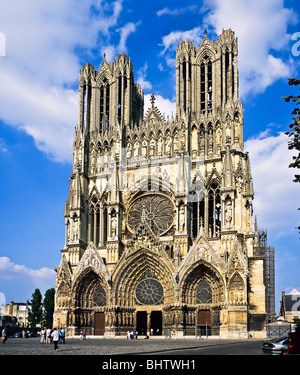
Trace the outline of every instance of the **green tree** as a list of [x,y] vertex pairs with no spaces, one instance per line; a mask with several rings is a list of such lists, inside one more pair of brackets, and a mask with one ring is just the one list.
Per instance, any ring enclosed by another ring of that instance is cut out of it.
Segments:
[[28,320],[31,327],[36,327],[36,325],[41,323],[42,319],[42,295],[39,289],[35,289],[34,293],[32,295],[31,306],[32,310],[28,315]]
[[[287,102],[291,102],[295,103],[295,107],[292,112],[293,118],[292,117],[293,122],[289,126],[290,130],[286,132],[290,139],[288,143],[288,150],[296,150],[296,154],[292,158],[292,163],[290,163],[289,168],[293,168],[300,169],[300,95],[290,95],[287,97],[282,97]],[[296,86],[300,85],[300,80],[293,78],[294,79],[289,79],[288,84],[291,86]],[[295,174],[294,182],[300,182],[300,174]],[[300,231],[300,226],[298,226],[298,230]]]
[[45,327],[52,328],[53,322],[54,303],[55,289],[53,288],[46,290],[43,302],[44,310],[44,312],[43,323]]

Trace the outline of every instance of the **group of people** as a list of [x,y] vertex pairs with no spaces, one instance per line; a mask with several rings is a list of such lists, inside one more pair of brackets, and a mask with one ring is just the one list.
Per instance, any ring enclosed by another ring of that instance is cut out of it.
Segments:
[[86,331],[84,328],[80,333],[80,340],[86,340]]
[[51,329],[49,328],[45,328],[41,330],[40,334],[41,338],[40,342],[43,343],[50,344],[54,344],[54,350],[57,350],[58,348],[58,343],[65,343],[65,330],[64,328],[60,329],[55,328]]
[[[128,329],[127,334],[127,339],[138,339],[138,331],[134,330],[135,331],[129,331]],[[145,338],[145,339],[149,339],[149,337],[146,333]],[[142,335],[143,337],[144,333],[142,330]]]

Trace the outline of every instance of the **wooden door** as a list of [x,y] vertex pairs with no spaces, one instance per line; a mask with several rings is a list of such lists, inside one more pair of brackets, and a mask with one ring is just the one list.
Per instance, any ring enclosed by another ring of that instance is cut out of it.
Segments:
[[94,327],[94,335],[104,335],[105,329],[105,313],[103,312],[97,312],[96,314],[95,312]]
[[211,314],[210,310],[200,310],[198,313],[198,325],[206,325],[210,326],[211,324]]

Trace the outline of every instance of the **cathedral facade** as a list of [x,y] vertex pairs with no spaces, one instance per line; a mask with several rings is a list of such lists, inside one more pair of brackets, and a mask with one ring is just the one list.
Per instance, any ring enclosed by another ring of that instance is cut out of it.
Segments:
[[120,54],[112,64],[107,62],[105,56],[98,71],[91,64],[85,64],[80,71],[79,84],[79,117],[74,136],[73,161],[69,192],[64,211],[66,234],[60,265],[57,269],[54,321],[55,326],[66,328],[69,334],[77,335],[84,327],[90,335],[125,335],[128,330],[136,330],[141,334],[188,336],[202,334],[230,337],[253,334],[257,337],[264,336],[267,317],[266,304],[268,293],[264,250],[259,245],[257,226],[253,224],[253,202],[254,194],[248,153],[244,151],[243,136],[243,106],[239,99],[237,38],[232,30],[224,30],[215,43],[206,36],[197,48],[190,40],[181,41],[176,50],[176,113],[168,118],[161,114],[152,95],[150,108],[144,115],[144,96],[142,88],[134,81],[133,66],[128,55]]

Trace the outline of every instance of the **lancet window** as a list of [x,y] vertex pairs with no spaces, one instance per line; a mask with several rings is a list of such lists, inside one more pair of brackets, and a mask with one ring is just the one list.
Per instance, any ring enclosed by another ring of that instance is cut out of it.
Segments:
[[235,64],[234,53],[229,51],[227,48],[223,56],[221,64],[222,66],[222,81],[221,92],[222,100],[224,95],[225,102],[226,102],[231,98],[233,98],[235,93],[234,91],[235,85],[234,86],[235,74]]
[[221,202],[220,189],[218,183],[214,182],[212,182],[209,187],[208,190],[208,233],[209,237],[218,237],[220,233],[221,227]]
[[103,203],[98,201],[98,198],[95,196],[91,199],[90,204],[89,229],[89,233],[88,237],[90,242],[94,242],[97,246],[102,244],[106,241],[107,235],[107,210]]
[[124,119],[125,99],[125,95],[127,88],[127,77],[124,75],[120,75],[118,78],[118,99],[117,103],[118,123],[121,124]]
[[213,66],[211,61],[207,55],[205,55],[203,61],[200,66],[200,109],[202,113],[205,113],[206,111],[210,112],[212,110],[213,104]]
[[204,221],[205,215],[205,200],[204,191],[202,190],[199,191],[195,190],[192,195],[192,234],[194,238],[196,238],[199,232],[201,226],[204,227],[205,225]]
[[101,86],[100,87],[100,130],[104,130],[109,128],[110,114],[110,88],[108,80],[104,78]]

